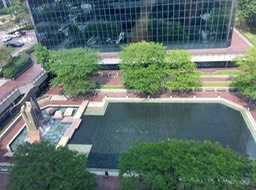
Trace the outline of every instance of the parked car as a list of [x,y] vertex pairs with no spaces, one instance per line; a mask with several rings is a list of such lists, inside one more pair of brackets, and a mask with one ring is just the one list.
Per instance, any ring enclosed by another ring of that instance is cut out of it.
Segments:
[[26,32],[24,31],[19,30],[18,32],[23,36],[27,35],[26,34]]
[[16,31],[12,36],[12,37],[17,38],[21,37],[21,33],[18,31]]
[[16,42],[14,43],[9,43],[5,45],[8,47],[21,47],[25,44],[22,42]]
[[6,35],[8,36],[5,36],[3,40],[4,42],[8,42],[8,41],[12,40],[12,36],[10,35]]

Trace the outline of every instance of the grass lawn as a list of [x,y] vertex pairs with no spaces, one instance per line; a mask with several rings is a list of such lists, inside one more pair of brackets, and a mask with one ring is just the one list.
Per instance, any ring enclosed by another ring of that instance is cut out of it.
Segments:
[[0,20],[3,19],[10,18],[10,15],[8,14],[4,14],[6,15],[0,15]]
[[[224,82],[203,82],[202,85],[204,87],[229,87],[231,82],[230,81],[226,81]],[[121,86],[107,85],[108,86],[103,85],[105,86],[100,86],[100,89],[125,89],[125,86]]]
[[101,88],[99,89],[125,89],[125,86],[120,85],[116,86],[118,85],[104,85],[99,87]]
[[221,71],[217,71],[212,73],[207,73],[199,72],[200,75],[209,75],[207,76],[212,75],[237,75],[242,71],[234,70],[219,70]]
[[248,32],[244,32],[243,34],[254,44],[252,45],[256,45],[256,34],[255,34]]
[[204,87],[229,87],[231,83],[232,82],[203,82],[202,85]]

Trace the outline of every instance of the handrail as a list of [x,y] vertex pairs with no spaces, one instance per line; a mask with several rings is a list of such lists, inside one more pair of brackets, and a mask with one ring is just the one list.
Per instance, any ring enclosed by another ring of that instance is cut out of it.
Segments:
[[226,55],[224,56],[233,55],[241,55],[245,53],[246,52],[238,51],[236,52],[211,52],[213,53],[209,52],[205,53],[201,52],[191,52],[189,53],[193,56],[201,55],[202,56],[207,56],[222,55]]
[[19,90],[19,88],[27,86],[32,84],[33,86],[39,78],[44,74],[45,74],[45,71],[44,70],[38,74],[32,81],[22,84],[21,84],[17,86],[9,92],[1,99],[0,100],[0,105],[4,103],[10,96],[18,90]]
[[[189,50],[189,53],[193,56],[201,55],[203,56],[207,56],[222,55],[240,55],[245,53],[245,51],[238,51],[222,52],[192,52],[197,50],[193,50],[191,53]],[[118,53],[114,52],[115,53],[111,52],[109,53],[103,52],[105,53],[100,53],[100,56],[104,58],[119,58]],[[206,49],[202,49],[202,51],[206,51]],[[171,53],[171,50],[168,52]]]

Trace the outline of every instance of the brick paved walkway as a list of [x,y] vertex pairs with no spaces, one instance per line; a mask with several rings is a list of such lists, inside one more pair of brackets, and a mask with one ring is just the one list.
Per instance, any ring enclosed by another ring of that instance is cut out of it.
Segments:
[[16,79],[14,80],[10,80],[5,83],[1,86],[0,87],[0,99],[2,99],[2,98],[16,87],[20,85],[25,84],[32,81],[37,76],[42,72],[42,70],[41,65],[35,64],[33,64],[30,68]]

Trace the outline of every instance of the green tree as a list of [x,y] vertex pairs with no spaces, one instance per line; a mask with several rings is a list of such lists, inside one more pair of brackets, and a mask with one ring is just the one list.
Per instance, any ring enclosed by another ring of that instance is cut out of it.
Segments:
[[50,62],[52,58],[52,52],[46,48],[46,47],[39,44],[35,44],[34,47],[34,55],[36,59],[36,63],[44,65],[43,66],[47,73],[48,72],[50,71]]
[[168,55],[166,59],[169,67],[170,68],[169,75],[169,79],[166,85],[166,86],[169,90],[180,91],[186,91],[193,90],[201,86],[201,82],[199,74],[196,71],[196,67],[195,63],[191,61],[191,55],[186,51],[182,50],[179,50],[175,51],[171,51]]
[[248,30],[251,32],[256,32],[256,0],[240,0],[239,3],[237,14],[237,23],[236,23],[240,28],[244,30]]
[[18,24],[25,23],[27,25],[32,25],[32,22],[30,17],[28,8],[27,7],[26,0],[15,0],[10,4],[12,5],[8,8],[10,12],[11,13],[13,14],[15,19],[14,20],[15,23]]
[[234,59],[234,60],[239,66],[239,68],[243,71],[237,76],[236,76],[232,82],[232,86],[236,88],[243,94],[249,96],[253,99],[256,100],[256,55],[256,47],[253,47],[242,56],[240,56]]
[[5,46],[1,46],[0,49],[0,68],[1,68],[7,64],[11,62],[12,58],[11,54],[12,52],[12,48],[7,47]]
[[[142,143],[136,144],[121,155],[119,159],[119,163],[120,177],[122,190],[130,189],[143,190],[147,189],[148,190],[203,190],[246,190],[254,183],[254,163],[246,157],[237,153],[230,149],[222,147],[219,143],[212,143],[208,141],[201,142],[191,141],[169,140],[166,142]],[[246,178],[247,183],[244,182]]]
[[28,144],[20,145],[12,160],[13,162],[10,173],[9,183],[8,186],[8,190],[18,190],[16,189],[25,190],[53,190],[51,189],[62,190],[81,189],[96,190],[96,181],[93,175],[86,171],[86,164],[87,160],[85,155],[80,155],[76,152],[70,150],[66,147],[61,147],[56,149],[54,146],[47,142],[40,142],[42,143]]
[[137,89],[140,93],[153,94],[160,92],[164,86],[167,79],[166,63],[165,62],[166,48],[162,44],[142,41],[138,43],[131,43],[129,46],[123,47],[120,53],[120,57],[121,61],[120,68],[123,74],[123,78],[122,79],[124,83],[128,88],[132,88]]
[[53,51],[53,53],[50,65],[50,70],[55,76],[51,81],[51,85],[54,86],[58,85],[62,86],[65,93],[72,95],[77,95],[86,93],[90,88],[96,87],[92,80],[93,74],[97,71],[99,64],[100,60],[100,56],[98,55],[97,51],[87,48],[74,48],[72,49],[62,49],[57,51]]

